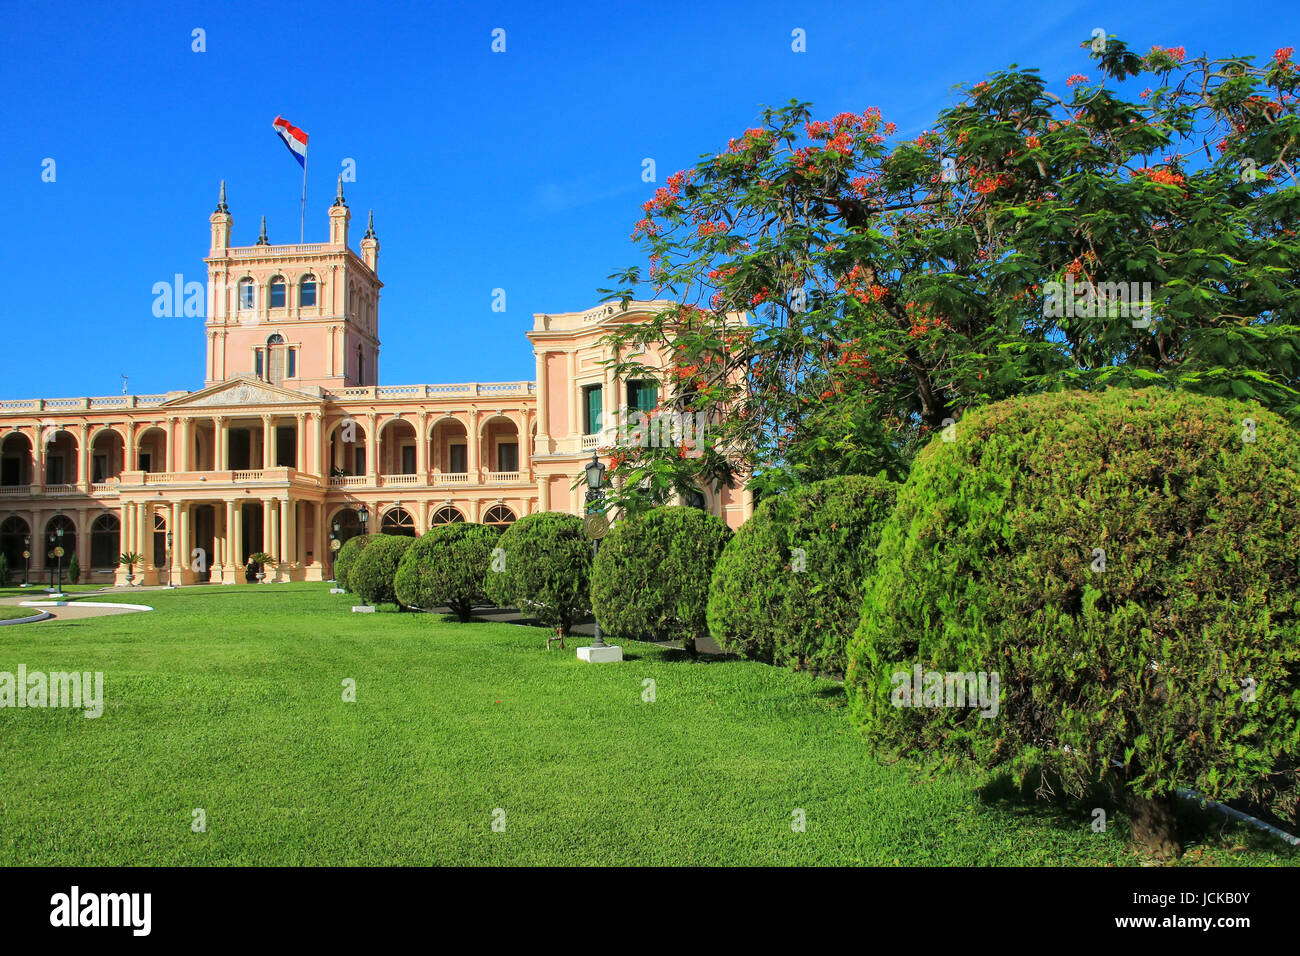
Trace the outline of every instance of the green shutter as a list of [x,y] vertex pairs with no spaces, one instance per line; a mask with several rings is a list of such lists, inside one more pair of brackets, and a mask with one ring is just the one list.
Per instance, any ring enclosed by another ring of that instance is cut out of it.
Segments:
[[602,389],[598,385],[586,388],[586,435],[597,434],[602,428]]

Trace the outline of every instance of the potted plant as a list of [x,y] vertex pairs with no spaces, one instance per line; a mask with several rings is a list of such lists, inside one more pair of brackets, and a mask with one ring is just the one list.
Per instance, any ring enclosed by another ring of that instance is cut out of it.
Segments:
[[257,567],[256,577],[259,583],[264,582],[266,574],[266,567],[273,566],[277,563],[271,554],[264,552],[257,552],[249,556],[249,564]]
[[141,562],[141,556],[135,552],[123,552],[119,557],[119,565],[125,565],[127,569],[127,585],[132,586],[134,579],[133,569],[134,565]]

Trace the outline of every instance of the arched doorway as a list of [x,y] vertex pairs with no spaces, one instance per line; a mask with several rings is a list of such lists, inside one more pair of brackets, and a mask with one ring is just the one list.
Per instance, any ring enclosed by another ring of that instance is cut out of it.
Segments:
[[[121,550],[120,543],[120,521],[116,515],[105,513],[96,518],[90,529],[90,568],[97,570],[112,570],[116,568]],[[141,556],[141,564],[145,556]]]
[[12,432],[4,437],[0,444],[0,485],[9,487],[32,484],[32,470],[33,461],[31,440],[20,432]]
[[28,561],[23,556],[23,551],[30,551],[30,527],[24,519],[16,515],[11,515],[0,522],[0,552],[5,556],[11,578],[23,573]]

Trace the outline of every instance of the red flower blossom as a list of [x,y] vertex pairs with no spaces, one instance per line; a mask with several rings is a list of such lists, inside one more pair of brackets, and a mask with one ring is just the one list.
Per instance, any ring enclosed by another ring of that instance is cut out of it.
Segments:
[[1072,87],[1077,84],[1088,81],[1088,76],[1081,74],[1074,74],[1066,79],[1067,86]]

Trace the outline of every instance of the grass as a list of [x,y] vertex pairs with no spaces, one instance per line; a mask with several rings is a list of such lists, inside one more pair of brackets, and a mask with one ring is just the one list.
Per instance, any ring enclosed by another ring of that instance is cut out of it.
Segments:
[[[700,864],[1125,865],[1145,862],[1127,847],[1122,819],[1101,835],[1089,832],[1090,806],[1028,800],[977,773],[933,774],[911,763],[880,764],[847,723],[841,689],[826,681],[744,661],[692,662],[656,646],[628,643],[622,665],[587,665],[569,651],[544,651],[540,630],[493,623],[453,624],[431,614],[350,614],[351,597],[328,595],[326,584],[191,588],[149,593],[155,612],[0,629],[0,669],[103,671],[106,709],[98,720],[68,709],[0,709],[0,743],[6,785],[0,789],[0,864]],[[1298,854],[1245,828],[1202,816],[1184,864],[1296,864]],[[191,830],[195,808],[206,812],[206,833]],[[346,679],[356,681],[356,703],[341,699]],[[807,814],[804,833],[791,829],[797,809]],[[655,681],[655,702],[643,701],[647,679]],[[504,832],[491,828],[496,810],[504,811]]]
[[42,609],[36,608],[0,605],[0,620],[4,620],[30,617],[40,613]]

